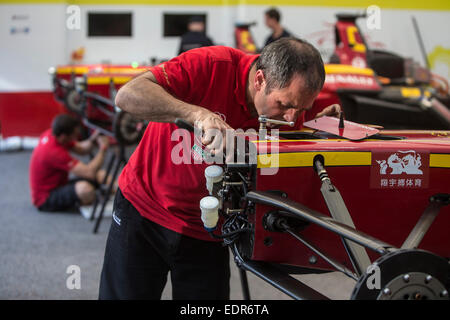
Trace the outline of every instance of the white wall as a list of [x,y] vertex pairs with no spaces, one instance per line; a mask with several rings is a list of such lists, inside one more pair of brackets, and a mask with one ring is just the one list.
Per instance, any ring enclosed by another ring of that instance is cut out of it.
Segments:
[[[85,46],[85,63],[97,63],[103,60],[111,61],[113,63],[129,63],[133,61],[144,62],[149,62],[149,58],[154,56],[160,59],[171,58],[177,53],[179,44],[179,37],[163,37],[163,13],[205,13],[208,17],[208,28],[207,32],[214,40],[216,44],[233,45],[233,25],[232,20],[233,8],[229,7],[163,6],[81,6],[82,18],[82,30],[67,31],[68,45],[66,55],[78,48]],[[133,36],[120,38],[102,37],[87,37],[87,13],[92,11],[107,12],[127,11],[133,13]]]
[[[251,30],[258,46],[262,46],[270,30],[264,24],[263,15],[268,6],[219,6],[215,7],[177,6],[82,6],[82,31],[68,31],[68,53],[80,46],[86,46],[86,63],[97,62],[104,60],[109,60],[115,63],[135,61],[148,61],[149,56],[156,56],[162,58],[170,58],[176,54],[179,42],[179,37],[162,37],[163,13],[178,13],[205,12],[208,16],[208,28],[207,33],[219,44],[234,46],[233,30],[235,22],[258,22]],[[381,30],[367,30],[364,20],[360,20],[359,24],[372,42],[380,42],[387,48],[402,55],[413,57],[421,62],[423,61],[410,17],[416,15],[428,53],[437,45],[450,46],[450,33],[437,31],[450,30],[450,12],[442,11],[381,10]],[[278,6],[282,14],[282,24],[295,35],[306,38],[322,48],[324,55],[333,50],[333,40],[332,25],[335,21],[335,13],[340,12],[362,12],[361,8]],[[95,38],[87,38],[86,34],[87,26],[87,11],[101,11],[105,12],[124,11],[133,11],[133,37],[121,39]],[[328,36],[322,46],[316,42],[321,37],[316,34],[328,31]]]
[[[69,63],[71,51],[83,46],[86,50],[83,63],[99,63],[103,61],[114,63],[148,62],[151,57],[162,59],[173,57],[177,52],[180,38],[175,37],[163,38],[163,13],[178,13],[203,12],[208,15],[208,34],[218,44],[234,46],[233,30],[235,22],[258,22],[251,30],[258,47],[262,46],[270,30],[264,25],[263,15],[268,6],[170,6],[132,5],[125,6],[93,5],[81,5],[81,30],[70,30],[66,28],[66,5],[0,5],[0,91],[51,89],[47,70],[50,66]],[[381,30],[368,31],[363,20],[359,24],[369,37],[369,44],[379,43],[390,51],[413,58],[423,64],[423,60],[411,21],[411,15],[416,16],[421,30],[427,52],[431,52],[439,45],[450,51],[450,11],[381,10]],[[318,47],[327,60],[333,49],[333,38],[332,27],[337,12],[361,12],[364,8],[279,6],[283,25],[294,34],[307,39]],[[87,37],[87,11],[109,12],[118,11],[131,11],[133,15],[133,37],[126,38]],[[10,28],[15,25],[27,25],[31,28],[28,34],[10,35]],[[438,73],[450,79],[448,64],[439,64]],[[27,15],[29,20],[13,21],[12,16],[16,14]]]
[[[412,23],[411,17],[415,16],[418,23],[427,53],[432,52],[435,47],[440,45],[450,50],[450,12],[446,11],[393,10],[381,9],[381,30],[368,30],[364,19],[358,20],[358,24],[369,39],[369,45],[377,42],[384,45],[385,49],[407,57],[412,57],[423,65],[424,62]],[[308,40],[317,46],[327,59],[334,46],[334,38],[331,27],[336,21],[335,14],[343,12],[350,13],[362,13],[362,8],[316,7],[289,7],[278,7],[282,14],[282,24],[292,33]],[[249,21],[257,21],[258,25],[252,28],[253,35],[258,45],[262,46],[270,31],[264,24],[263,17],[266,6],[253,6],[251,10],[245,10],[245,18]],[[328,36],[322,45],[317,41],[325,34],[328,29]],[[448,71],[444,76],[450,78]]]
[[[0,91],[46,90],[50,89],[50,79],[47,72],[50,66],[67,62],[65,55],[65,6],[61,5],[0,5]],[[22,32],[14,34],[10,33],[12,28],[20,29],[29,28],[29,33]],[[15,20],[17,16],[21,17]]]

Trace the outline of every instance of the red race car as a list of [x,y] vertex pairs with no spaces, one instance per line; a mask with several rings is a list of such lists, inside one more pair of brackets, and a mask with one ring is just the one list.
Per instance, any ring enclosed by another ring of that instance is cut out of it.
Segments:
[[448,81],[434,74],[411,59],[402,57],[390,52],[370,49],[367,44],[356,22],[360,17],[364,19],[365,15],[337,14],[337,21],[334,28],[335,48],[329,64],[325,65],[326,75],[326,81],[324,87],[315,103],[316,111],[333,103],[338,103],[342,106],[345,113],[346,119],[361,123],[371,123],[392,129],[427,129],[446,130],[450,129],[450,99]]
[[[305,123],[305,130],[281,132],[277,135],[267,135],[263,125],[260,132],[235,137],[247,142],[246,150],[239,150],[233,162],[228,160],[224,165],[214,165],[205,170],[207,189],[200,205],[205,229],[215,238],[221,239],[231,248],[239,268],[253,273],[295,299],[327,299],[321,294],[292,277],[289,273],[314,273],[338,271],[357,281],[351,299],[448,299],[450,286],[450,232],[450,131],[381,130],[341,119],[323,117]],[[272,120],[263,118],[265,123]]]

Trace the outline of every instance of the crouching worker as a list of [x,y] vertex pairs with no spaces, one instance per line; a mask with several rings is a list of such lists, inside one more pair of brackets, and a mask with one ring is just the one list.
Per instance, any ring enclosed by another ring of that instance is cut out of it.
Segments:
[[[30,162],[30,182],[32,202],[40,211],[62,211],[92,204],[95,200],[97,186],[104,181],[105,171],[101,169],[109,143],[107,137],[94,134],[88,139],[81,141],[76,141],[79,135],[80,121],[66,114],[56,116],[52,123],[52,127],[41,135],[38,145],[33,151]],[[95,145],[96,141],[98,145],[98,152],[89,163],[85,163],[71,156],[70,152],[82,155],[89,154]],[[76,177],[69,181],[69,175]]]

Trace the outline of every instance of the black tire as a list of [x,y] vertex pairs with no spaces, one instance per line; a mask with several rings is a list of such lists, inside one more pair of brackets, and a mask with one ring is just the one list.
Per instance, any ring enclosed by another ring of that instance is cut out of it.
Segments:
[[72,88],[67,91],[66,97],[65,95],[64,100],[64,104],[65,106],[69,111],[81,116],[83,115],[83,108],[82,97],[80,93],[74,88]]
[[138,143],[142,137],[146,127],[143,121],[138,120],[133,118],[131,114],[123,111],[119,111],[115,116],[113,122],[113,129],[114,135],[116,139],[120,144],[127,145],[132,145]]

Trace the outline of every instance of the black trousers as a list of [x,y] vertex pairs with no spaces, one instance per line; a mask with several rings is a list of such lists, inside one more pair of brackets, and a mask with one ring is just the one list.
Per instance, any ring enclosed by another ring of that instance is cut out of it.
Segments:
[[80,181],[85,181],[97,188],[99,187],[99,184],[95,181],[89,179],[81,178],[70,179],[67,184],[52,190],[45,203],[38,207],[39,211],[53,212],[58,211],[63,211],[73,209],[80,204],[80,200],[77,195],[75,189],[75,184]]
[[99,291],[99,299],[159,299],[166,284],[168,272],[170,271],[172,286],[172,299],[192,300],[197,299],[229,299],[229,280],[230,276],[229,259],[229,252],[227,247],[223,247],[221,242],[204,241],[185,236],[165,228],[141,216],[128,200],[127,201],[118,189],[114,204],[113,218],[107,241]]

